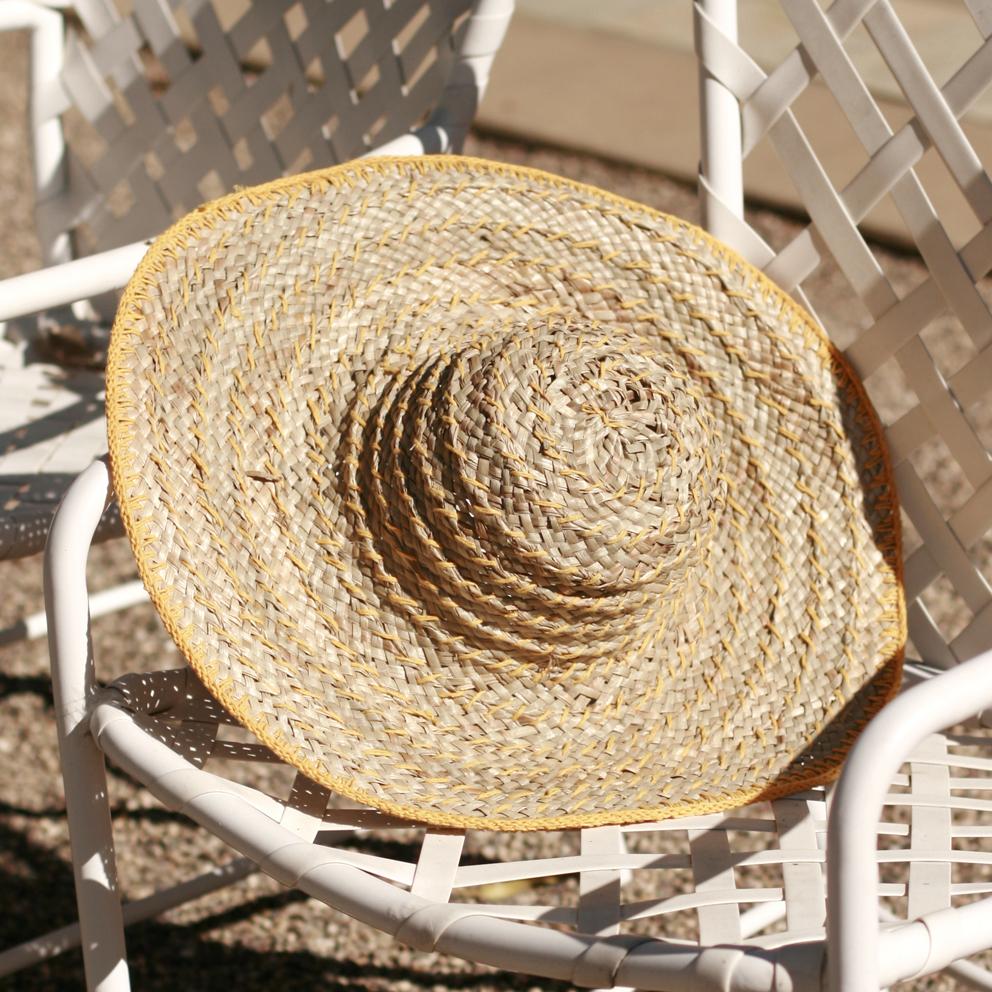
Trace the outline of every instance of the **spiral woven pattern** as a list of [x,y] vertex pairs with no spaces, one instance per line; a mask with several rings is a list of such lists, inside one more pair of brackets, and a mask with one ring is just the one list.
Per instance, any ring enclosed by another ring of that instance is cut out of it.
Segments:
[[829,779],[858,731],[898,686],[905,633],[896,502],[880,428],[859,383],[807,315],[756,271],[696,228],[638,205],[538,172],[467,159],[422,157],[352,164],[236,193],[185,218],[152,247],[127,289],[114,329],[108,366],[108,415],[114,483],[143,578],[166,625],[207,688],[281,757],[339,793],[395,814],[442,825],[528,830],[627,822],[723,808]]

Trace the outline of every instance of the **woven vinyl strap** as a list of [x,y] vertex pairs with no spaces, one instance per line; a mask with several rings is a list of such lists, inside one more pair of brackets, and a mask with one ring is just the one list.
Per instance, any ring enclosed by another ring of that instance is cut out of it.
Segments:
[[271,748],[319,783],[386,811],[438,824],[527,829],[625,822],[717,809],[760,795],[773,795],[830,778],[855,734],[898,684],[904,633],[897,512],[879,426],[858,383],[809,319],[763,277],[696,228],[626,201],[542,173],[465,159],[423,158],[360,163],[244,191],[193,213],[156,243],[129,286],[114,330],[108,374],[108,418],[115,485],[144,580],[171,633],[208,688]]
[[60,83],[73,110],[66,130],[68,181],[62,189],[42,191],[37,216],[44,239],[66,229],[75,235],[78,251],[95,252],[157,233],[200,201],[240,184],[250,185],[287,173],[348,160],[411,130],[435,108],[452,64],[455,23],[470,10],[469,0],[374,2],[358,0],[259,0],[225,4],[201,0],[138,0],[122,6],[110,0],[79,0],[74,6],[85,32],[69,29]]
[[[695,4],[695,31],[701,63],[739,101],[744,153],[755,170],[767,171],[772,157],[785,169],[779,181],[796,188],[813,222],[774,251],[709,192],[712,216],[721,216],[721,235],[796,297],[817,306],[823,272],[840,271],[828,292],[848,298],[851,304],[828,331],[877,398],[887,434],[906,529],[905,591],[913,656],[944,669],[992,648],[992,559],[988,537],[992,524],[989,385],[992,314],[984,285],[992,266],[992,179],[978,121],[992,76],[992,7],[986,0],[942,4],[938,32],[917,6],[871,0],[822,4],[814,0],[790,0],[780,4],[786,25],[777,33],[773,65],[727,34]],[[926,269],[921,278],[903,278],[866,234],[879,208],[887,212],[892,231],[918,251]],[[875,84],[898,100],[881,98]],[[846,136],[840,140],[822,140],[829,133]]]

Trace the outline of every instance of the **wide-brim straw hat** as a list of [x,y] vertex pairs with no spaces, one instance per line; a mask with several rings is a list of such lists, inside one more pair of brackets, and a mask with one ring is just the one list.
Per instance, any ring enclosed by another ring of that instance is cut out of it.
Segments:
[[697,227],[596,189],[529,169],[455,157],[364,161],[236,192],[187,216],[152,245],[125,293],[111,338],[107,398],[112,477],[142,577],[167,628],[205,686],[272,751],[322,785],[352,799],[419,822],[462,827],[545,829],[639,821],[722,809],[831,779],[858,732],[898,686],[905,633],[898,508],[880,425],[856,376],[808,314],[759,272]]

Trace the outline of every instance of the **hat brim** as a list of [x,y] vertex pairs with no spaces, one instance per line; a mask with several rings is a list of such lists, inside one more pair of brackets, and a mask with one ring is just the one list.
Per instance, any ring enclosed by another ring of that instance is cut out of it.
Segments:
[[[443,826],[522,831],[636,822],[719,810],[821,784],[833,778],[860,729],[898,689],[906,634],[898,506],[881,426],[856,375],[812,319],[764,275],[698,228],[608,193],[532,170],[461,158],[375,159],[278,181],[220,199],[183,219],[152,245],[124,293],[112,337],[106,377],[112,477],[142,579],[164,624],[207,689],[278,756],[337,793],[398,816]],[[488,641],[440,658],[425,639],[410,581],[395,595],[369,528],[368,508],[348,509],[346,439],[356,397],[386,360],[424,358],[453,345],[479,312],[538,327],[552,307],[578,320],[641,335],[697,369],[727,431],[732,498],[706,559],[683,584],[652,650],[626,666],[620,658],[587,665],[509,659]]]

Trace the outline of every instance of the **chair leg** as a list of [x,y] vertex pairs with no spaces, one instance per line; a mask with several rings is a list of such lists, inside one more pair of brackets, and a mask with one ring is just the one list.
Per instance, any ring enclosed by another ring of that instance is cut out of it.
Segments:
[[121,904],[118,891],[104,759],[89,729],[89,710],[97,689],[90,635],[85,561],[92,537],[111,493],[106,464],[98,461],[78,477],[68,491],[52,522],[45,551],[45,594],[53,688],[87,986],[90,992],[127,992],[130,987],[126,958]]
[[66,803],[86,981],[89,992],[129,992],[130,985],[125,946],[124,928],[117,876],[104,760],[85,723],[80,723],[61,739],[61,747]]
[[[236,858],[176,885],[155,892],[148,896],[122,904],[122,912],[125,928],[142,921],[154,918],[169,910],[233,885],[257,871],[257,866],[247,858]],[[82,942],[80,924],[75,922],[0,951],[0,979],[79,947]]]

